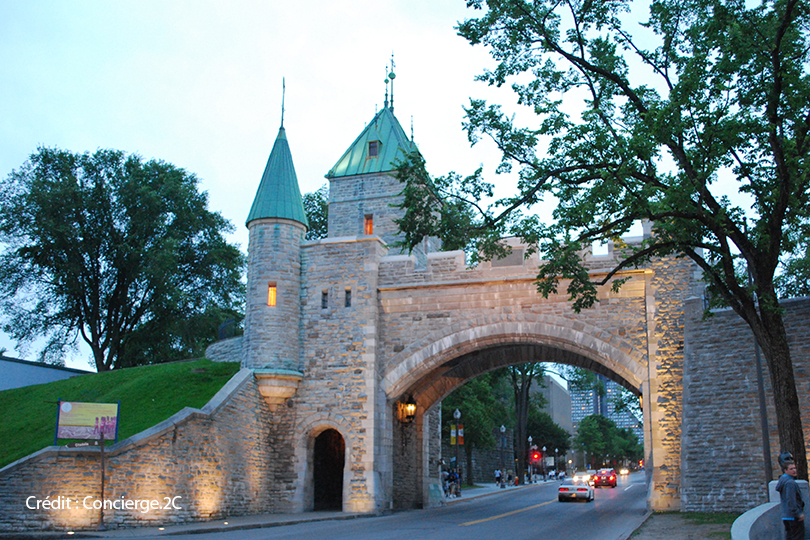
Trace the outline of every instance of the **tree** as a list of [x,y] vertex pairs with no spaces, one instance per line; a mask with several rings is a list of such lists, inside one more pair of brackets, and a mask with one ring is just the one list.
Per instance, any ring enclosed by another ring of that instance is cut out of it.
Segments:
[[304,194],[302,198],[304,207],[309,223],[309,228],[306,234],[306,239],[311,240],[315,240],[327,237],[328,229],[328,185],[324,184],[323,186],[314,192]]
[[542,407],[538,406],[534,400],[532,400],[532,405],[529,409],[527,428],[528,433],[533,437],[533,444],[541,448],[545,445],[548,454],[555,451],[556,456],[564,456],[571,446],[570,435],[560,426],[554,422],[551,416],[547,413],[542,411]]
[[473,379],[457,389],[442,400],[442,432],[445,440],[449,440],[449,426],[456,423],[452,413],[457,409],[462,413],[461,422],[464,426],[464,443],[463,447],[467,465],[465,481],[469,484],[474,484],[472,464],[472,452],[474,448],[483,449],[489,449],[494,448],[495,444],[492,427],[507,415],[503,403],[499,401],[493,387],[497,382],[497,375],[493,373],[488,373]]
[[604,464],[611,464],[615,460],[622,460],[626,459],[635,460],[639,458],[643,451],[636,435],[631,430],[618,428],[614,422],[602,415],[596,414],[585,417],[579,422],[577,435],[574,441],[575,446],[581,448],[592,456],[592,464],[596,466]]
[[144,161],[138,156],[110,149],[81,154],[40,147],[20,169],[12,172],[0,190],[0,287],[5,331],[24,344],[43,338],[47,339],[40,358],[56,362],[79,338],[89,345],[98,372],[120,367],[202,355],[205,346],[216,338],[216,327],[225,319],[238,317],[244,301],[244,285],[240,282],[245,260],[240,251],[222,236],[233,228],[220,214],[207,210],[207,194],[198,192],[196,176],[163,161]]
[[[781,447],[795,454],[800,477],[807,479],[807,464],[798,398],[779,297],[778,269],[793,257],[799,257],[810,210],[808,183],[810,112],[810,90],[807,4],[798,0],[767,0],[750,8],[741,0],[655,0],[645,5],[624,0],[597,3],[590,0],[468,0],[468,6],[483,13],[460,24],[457,31],[471,43],[488,47],[497,65],[479,78],[497,88],[510,82],[519,104],[528,106],[535,115],[527,127],[495,106],[474,98],[466,109],[465,127],[472,143],[489,136],[503,153],[499,172],[519,169],[517,192],[487,206],[480,197],[491,188],[478,172],[466,178],[453,174],[435,180],[403,166],[401,180],[422,203],[406,213],[401,226],[409,249],[427,235],[441,236],[448,222],[461,214],[463,226],[452,229],[448,249],[466,248],[485,257],[498,256],[500,238],[514,234],[542,254],[537,289],[544,295],[555,293],[561,280],[570,280],[567,290],[577,311],[594,304],[598,286],[610,283],[617,290],[623,282],[619,272],[665,256],[689,257],[702,271],[713,303],[729,305],[750,326],[768,362]],[[617,241],[640,219],[653,223],[652,234],[639,245],[621,246],[627,255],[602,280],[593,280],[583,262],[583,248],[595,242]],[[532,213],[532,205],[551,196],[558,201],[551,224]],[[733,203],[717,185],[720,180],[733,183],[750,202]],[[637,33],[628,23],[641,7],[649,9],[648,20]],[[748,285],[745,266],[752,272],[752,286]]]
[[528,453],[528,423],[531,400],[529,392],[533,382],[536,378],[541,384],[544,373],[543,365],[539,363],[526,363],[505,368],[508,372],[514,394],[515,422],[514,436],[515,440],[515,451],[517,455],[516,477],[522,482],[526,468],[526,461]]

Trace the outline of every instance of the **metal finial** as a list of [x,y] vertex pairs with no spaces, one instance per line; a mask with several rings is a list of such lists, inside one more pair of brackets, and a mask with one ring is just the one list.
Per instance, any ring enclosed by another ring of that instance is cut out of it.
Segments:
[[388,108],[388,103],[389,105],[388,98],[388,89],[389,79],[387,74],[386,73],[385,84],[385,93],[384,108]]
[[281,128],[283,128],[285,105],[285,98],[286,88],[285,79],[283,76],[283,81],[282,86],[283,84],[282,98],[281,119]]
[[392,50],[391,61],[391,68],[388,77],[391,81],[391,102],[390,107],[393,113],[394,103],[394,80],[396,76],[394,70],[395,66],[394,57],[393,51]]

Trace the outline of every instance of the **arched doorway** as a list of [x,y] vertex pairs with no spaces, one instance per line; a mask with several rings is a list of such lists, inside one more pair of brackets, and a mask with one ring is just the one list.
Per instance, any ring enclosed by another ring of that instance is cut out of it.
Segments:
[[342,436],[337,430],[327,429],[317,436],[314,443],[313,462],[314,510],[343,510],[343,480],[345,457],[345,442]]

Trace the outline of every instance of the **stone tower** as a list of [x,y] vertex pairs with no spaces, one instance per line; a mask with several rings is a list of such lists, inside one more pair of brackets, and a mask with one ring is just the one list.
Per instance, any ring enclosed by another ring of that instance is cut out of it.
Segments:
[[301,303],[300,299],[301,267],[300,249],[308,224],[284,127],[282,123],[266,166],[246,223],[249,230],[247,296],[243,366],[259,373],[265,370],[299,372],[301,346],[299,328]]
[[397,160],[404,159],[405,155],[416,150],[416,145],[409,140],[393,112],[386,98],[385,106],[378,112],[326,176],[330,182],[330,194],[328,224],[328,234],[329,238],[376,235],[390,248],[401,235],[394,220],[402,217],[403,211],[390,205],[401,200],[398,196],[404,186],[392,175]]

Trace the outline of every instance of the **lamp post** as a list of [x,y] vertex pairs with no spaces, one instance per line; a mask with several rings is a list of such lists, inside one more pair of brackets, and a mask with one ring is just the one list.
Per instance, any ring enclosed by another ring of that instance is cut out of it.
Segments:
[[459,448],[460,444],[459,433],[459,421],[461,417],[461,412],[457,409],[453,412],[453,416],[456,422],[456,466],[457,470],[456,471],[458,479],[459,488],[461,484],[461,470],[459,458]]
[[554,460],[555,474],[559,474],[559,468],[557,465],[557,460],[558,448],[555,448]]
[[541,463],[541,467],[544,483],[546,480],[546,473],[545,460],[546,446],[542,447]]
[[529,483],[532,483],[532,462],[531,458],[532,448],[532,440],[533,440],[531,436],[529,436],[528,439],[528,446],[530,457],[528,465],[528,473]]
[[504,425],[501,425],[500,429],[501,439],[501,472],[502,481],[501,482],[501,488],[505,488],[505,481],[502,480],[505,475],[504,457],[505,439],[505,435],[506,429]]

